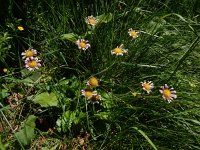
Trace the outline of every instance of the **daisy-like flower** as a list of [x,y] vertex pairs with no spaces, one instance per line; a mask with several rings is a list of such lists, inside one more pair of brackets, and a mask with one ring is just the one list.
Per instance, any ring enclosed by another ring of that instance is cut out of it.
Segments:
[[111,54],[114,55],[114,54],[118,56],[119,55],[123,56],[124,53],[128,53],[128,51],[126,48],[125,50],[122,43],[121,45],[116,47],[115,49],[111,50]]
[[139,31],[134,30],[131,28],[128,30],[128,34],[134,39],[138,37],[140,33]]
[[143,90],[144,90],[148,93],[150,93],[152,89],[153,87],[154,89],[154,83],[153,85],[152,81],[146,81],[148,82],[145,81],[143,82],[141,82],[141,86],[142,84]]
[[99,86],[99,84],[98,79],[94,77],[90,77],[88,81],[87,80],[87,85],[90,86],[95,87]]
[[101,101],[101,95],[93,95],[89,100],[89,102],[93,104],[98,103]]
[[76,43],[78,46],[78,48],[84,50],[84,51],[90,47],[90,45],[88,41],[83,39],[78,39],[76,42]]
[[23,31],[24,30],[23,26],[19,26],[17,27],[19,31]]
[[83,89],[85,90],[81,90],[82,95],[84,96],[88,99],[90,99],[92,96],[97,95],[97,91],[94,91],[90,89]]
[[168,88],[170,87],[166,84],[163,85],[165,86],[161,86],[159,92],[160,90],[160,92],[162,95],[163,99],[168,101],[168,103],[172,102],[172,100],[177,98],[176,91],[172,88]]
[[41,68],[41,63],[40,65],[41,60],[40,60],[36,57],[28,57],[27,59],[26,57],[25,63],[25,67],[30,71],[37,69],[39,69],[40,66]]
[[86,17],[86,23],[89,25],[94,26],[98,23],[98,19],[94,17],[93,16],[93,15]]
[[26,50],[20,54],[24,57],[22,57],[23,59],[32,57],[36,55],[37,54],[37,50],[29,48],[30,49]]

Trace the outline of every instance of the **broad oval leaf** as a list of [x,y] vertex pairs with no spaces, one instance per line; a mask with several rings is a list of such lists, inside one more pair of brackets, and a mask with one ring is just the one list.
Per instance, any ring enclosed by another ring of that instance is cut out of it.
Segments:
[[16,137],[19,142],[24,146],[29,145],[31,141],[35,136],[34,132],[36,124],[35,125],[36,117],[37,116],[32,115],[31,114],[23,125],[23,127],[20,131],[16,133]]
[[43,107],[56,106],[57,106],[58,102],[58,100],[55,94],[56,93],[51,92],[53,93],[43,92],[45,93],[42,93],[36,96],[33,100],[33,102],[39,104]]

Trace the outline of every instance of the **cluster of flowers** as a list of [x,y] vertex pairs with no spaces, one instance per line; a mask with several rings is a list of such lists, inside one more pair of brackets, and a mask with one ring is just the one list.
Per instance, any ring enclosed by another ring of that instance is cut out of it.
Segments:
[[[176,92],[172,86],[171,88],[166,84],[163,85],[165,86],[161,86],[159,90],[159,91],[162,95],[163,99],[167,101],[169,103],[173,101],[173,99],[176,99],[177,97]],[[143,86],[143,90],[144,90],[148,93],[150,93],[153,88],[154,88],[154,83],[153,85],[152,81],[143,81],[145,82],[141,82],[142,88]]]
[[39,69],[40,66],[41,68],[41,60],[40,60],[36,57],[37,53],[37,50],[30,48],[29,49],[24,51],[24,52],[21,53],[22,57],[22,58],[25,62],[25,67],[30,71],[37,69]]
[[[84,96],[93,103],[99,103],[101,99],[101,96],[97,94],[97,91],[93,90],[93,88],[99,86],[99,84],[97,78],[93,77],[91,77],[87,82],[87,88],[81,91],[83,96]],[[29,70],[31,71],[37,69],[41,66],[40,62],[42,61],[35,57],[37,55],[37,51],[34,49],[29,48],[29,49],[22,53],[22,57],[25,61],[25,67]],[[166,84],[163,85],[165,86],[161,86],[159,91],[162,95],[163,99],[170,103],[172,100],[177,98],[176,91],[172,88],[168,88],[170,87]],[[112,50],[111,49],[111,54],[113,55],[120,56],[118,55],[124,56],[122,55],[128,53],[128,50],[124,48],[124,45],[122,44],[119,46],[118,46]],[[79,49],[81,49],[84,51],[91,47],[88,40],[82,39],[78,39],[76,42],[77,45]],[[143,89],[144,90],[149,94],[154,87],[154,83],[153,85],[152,81],[143,81],[145,82],[141,82]],[[86,21],[87,24],[92,26],[93,27],[97,24],[99,20],[91,15],[92,16],[88,16],[85,21]],[[134,39],[138,37],[140,33],[140,32],[131,28],[128,30],[128,34]],[[25,30],[20,26],[17,28],[21,31]]]
[[[118,56],[119,55],[124,56],[122,55],[128,53],[128,50],[124,48],[124,45],[122,44],[119,46],[118,46],[112,50],[111,49],[111,54],[114,55]],[[78,39],[76,42],[77,45],[79,49],[81,49],[85,51],[86,50],[90,47],[92,46],[90,45],[88,40],[82,39]],[[86,23],[89,25],[94,26],[98,23],[98,19],[92,16],[88,16],[86,19]],[[138,37],[140,33],[139,31],[133,30],[131,27],[128,31],[128,34],[134,39]]]
[[[165,86],[161,86],[159,91],[162,95],[163,99],[170,103],[173,99],[177,98],[176,91],[172,88],[168,88],[170,87],[166,84],[163,85]],[[128,50],[124,48],[124,45],[122,44],[119,46],[118,46],[112,50],[111,49],[111,54],[114,55],[119,56],[119,55],[123,56],[124,54],[128,53]],[[82,39],[78,39],[76,42],[76,43],[78,46],[78,48],[84,50],[84,51],[88,49],[91,45],[90,45],[88,40]],[[145,82],[141,82],[143,89],[149,94],[154,87],[154,83],[153,85],[152,81],[143,81]],[[92,16],[88,16],[85,21],[89,25],[94,26],[98,23],[98,19]],[[92,98],[92,95],[97,95],[96,92],[97,91],[93,91],[90,89],[86,89],[88,90],[82,90],[82,95],[85,95],[83,96]],[[128,31],[129,36],[130,36],[134,39],[138,37],[140,33],[140,32],[131,28]],[[88,83],[86,84],[91,85],[89,84],[93,82],[93,80],[98,83],[96,79],[97,78],[92,77],[88,82]]]
[[99,103],[101,99],[101,95],[99,95],[96,93],[98,92],[92,89],[99,86],[99,82],[97,78],[93,77],[90,77],[86,84],[87,86],[87,88],[82,90],[82,92],[81,90],[83,96],[85,96],[87,100],[90,100],[88,101],[94,104],[95,103]]

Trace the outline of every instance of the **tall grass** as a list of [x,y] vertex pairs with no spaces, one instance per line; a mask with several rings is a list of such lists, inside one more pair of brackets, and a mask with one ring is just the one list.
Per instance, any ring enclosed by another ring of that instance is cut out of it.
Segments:
[[[16,146],[16,139],[6,126],[7,120],[12,119],[11,114],[20,121],[12,123],[19,126],[29,115],[34,114],[40,121],[36,123],[37,128],[35,132],[36,138],[33,138],[31,144],[24,147],[33,149],[42,147],[58,149],[65,144],[71,149],[82,148],[86,145],[88,149],[160,149],[164,150],[171,149],[200,149],[199,132],[199,97],[199,56],[199,19],[200,5],[198,0],[173,1],[169,0],[163,1],[127,1],[82,0],[32,1],[27,1],[20,7],[25,17],[21,22],[13,15],[12,7],[17,1],[10,1],[9,14],[5,25],[1,27],[1,33],[7,32],[12,38],[9,42],[0,41],[1,47],[5,47],[9,50],[4,53],[4,62],[1,58],[2,66],[8,68],[8,73],[2,73],[0,78],[2,94],[0,101],[3,105],[1,112],[6,111],[7,119],[2,118],[2,124],[5,128],[1,133],[5,140],[1,137],[2,143],[9,143],[9,149],[18,147],[20,150],[20,145]],[[86,81],[91,75],[100,79],[100,86],[95,88],[103,98],[100,104],[91,104],[81,96],[81,90],[86,88]],[[30,47],[37,49],[43,66],[37,71],[27,72],[24,68],[21,52]],[[58,100],[58,105],[54,107],[44,107],[37,105],[32,101],[38,94],[44,92],[55,93]],[[164,84],[172,85],[177,92],[178,98],[169,104],[163,99],[158,90]],[[75,39],[83,38],[89,41],[91,47],[84,52],[78,49],[76,44],[69,40],[62,38],[64,34],[73,33]],[[15,92],[19,93],[23,96],[18,103],[19,110],[12,111],[12,106],[5,111],[7,94]],[[107,22],[100,23],[92,30],[85,22],[85,18],[90,15],[99,16],[103,14],[110,17]],[[128,54],[118,57],[111,55],[111,50],[122,44],[128,50]],[[151,80],[156,86],[149,95],[142,90],[141,84],[145,80]],[[132,39],[128,34],[129,27],[141,32],[138,38]],[[42,131],[41,126],[53,129],[53,136]],[[16,29],[18,25],[23,25],[25,29],[22,33]],[[45,137],[46,143],[42,145],[40,137]],[[80,138],[84,139],[84,145],[77,142]],[[31,83],[28,77],[35,81]],[[57,140],[56,144],[52,141]]]

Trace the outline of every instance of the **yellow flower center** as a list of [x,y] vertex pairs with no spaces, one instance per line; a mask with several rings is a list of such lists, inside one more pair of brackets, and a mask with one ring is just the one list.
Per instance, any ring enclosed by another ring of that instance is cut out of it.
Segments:
[[31,60],[33,61],[28,62],[28,66],[31,68],[34,68],[38,66],[38,64],[35,60]]
[[136,37],[137,36],[137,32],[136,31],[132,31],[130,32],[131,36]]
[[90,90],[86,91],[85,92],[85,97],[92,97],[93,94],[92,91],[88,91]]
[[86,47],[86,43],[82,42],[81,41],[80,46],[81,48],[85,48]]
[[122,49],[120,48],[116,48],[115,47],[114,52],[120,54],[118,53],[122,53]]
[[28,57],[32,57],[34,55],[33,51],[29,50],[25,52],[25,56]]
[[146,90],[150,90],[150,85],[148,83],[144,83],[143,86]]
[[18,30],[23,31],[25,29],[21,26],[18,26]]
[[92,18],[87,21],[91,24],[95,24],[96,22],[96,20]]
[[163,95],[167,98],[169,98],[171,95],[171,91],[168,89],[164,89],[163,91]]
[[92,86],[98,86],[98,81],[95,77],[91,77],[89,80],[89,84]]

